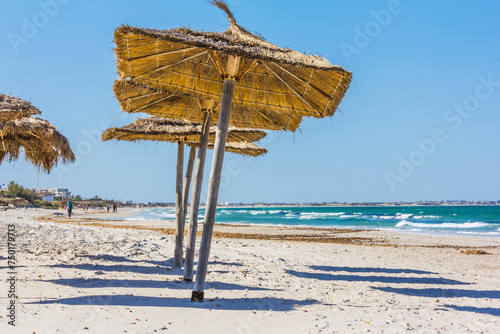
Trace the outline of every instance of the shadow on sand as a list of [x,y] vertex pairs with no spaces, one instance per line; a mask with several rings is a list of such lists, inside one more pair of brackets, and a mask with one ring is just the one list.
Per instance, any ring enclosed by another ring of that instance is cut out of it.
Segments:
[[[395,284],[421,284],[444,285],[471,285],[471,283],[457,281],[440,277],[435,278],[431,277],[402,277],[375,275],[364,276],[324,273],[319,272],[313,273],[288,270],[286,272],[297,277],[320,280],[384,283]],[[376,287],[371,286],[370,288],[379,291],[415,297],[442,298],[451,298],[500,299],[500,291],[492,290],[482,290],[438,288],[420,288],[422,289],[410,288]],[[314,266],[309,267],[314,270],[333,272],[370,273],[405,274],[419,274],[426,275],[438,273],[407,269],[372,268],[352,267]],[[500,316],[500,308],[485,307],[463,306],[445,304],[443,310],[448,311],[452,310],[485,314]]]
[[471,306],[465,306],[447,305],[443,305],[444,307],[458,311],[463,311],[476,313],[487,314],[495,316],[500,316],[500,308],[483,307],[483,308]]
[[471,283],[462,282],[454,280],[443,278],[421,277],[405,277],[383,276],[376,276],[372,275],[368,276],[352,275],[338,275],[323,273],[317,273],[301,272],[290,270],[285,270],[289,274],[297,277],[321,280],[342,281],[383,283],[402,284],[424,284],[457,285],[468,285]]
[[473,290],[451,289],[429,288],[418,289],[408,288],[377,287],[370,287],[373,289],[390,293],[395,293],[410,296],[437,298],[481,298],[500,299],[500,291],[488,290],[489,291]]
[[436,274],[428,271],[415,270],[411,269],[396,269],[375,267],[371,268],[363,267],[343,267],[325,266],[311,265],[310,268],[314,270],[334,272],[338,272],[343,271],[351,273],[376,273],[399,274]]
[[[377,287],[376,287],[370,287],[373,289],[389,293],[395,293],[409,296],[434,298],[472,298],[481,299],[485,298],[494,299],[500,299],[500,291],[490,290],[473,290],[451,289],[429,288],[418,289],[408,288]],[[447,311],[451,309],[458,311],[464,311],[477,313],[488,314],[496,316],[500,316],[500,308],[461,306],[445,304],[443,310]]]
[[[193,282],[187,282],[179,280],[175,281],[153,280],[120,279],[104,279],[94,278],[90,279],[78,278],[74,278],[70,279],[41,280],[41,282],[51,283],[79,288],[84,288],[88,289],[93,288],[104,288],[108,287],[113,288],[137,288],[182,289],[189,290],[193,288],[194,284]],[[214,288],[217,290],[244,290],[265,291],[270,289],[259,287],[246,286],[237,284],[220,282],[206,282],[205,289],[208,290]],[[272,289],[274,291],[278,291],[280,290]]]
[[320,301],[310,299],[306,300],[300,300],[273,298],[269,297],[263,298],[243,298],[239,299],[215,298],[201,303],[197,302],[192,302],[187,298],[157,297],[153,297],[126,295],[94,295],[92,296],[84,296],[71,298],[51,299],[26,303],[24,304],[50,304],[108,306],[124,306],[171,307],[200,308],[240,310],[257,310],[290,311],[303,306],[321,303]]
[[[154,265],[162,266],[167,267],[173,265],[173,258],[168,259],[160,261],[136,260],[130,259],[126,257],[107,255],[107,254],[100,255],[81,255],[77,257],[86,258],[93,260],[117,262],[148,263]],[[234,263],[219,261],[210,261],[209,264],[212,265],[235,266],[244,266],[240,263]]]
[[[118,257],[106,255],[92,256],[85,255],[80,257],[90,258],[88,259],[103,261],[102,263],[94,264],[77,264],[73,265],[67,264],[62,264],[50,265],[50,267],[56,268],[73,269],[95,271],[120,272],[129,272],[141,274],[179,275],[183,276],[183,270],[173,267],[174,263],[173,258],[163,261],[132,260],[124,257]],[[233,263],[214,261],[209,263],[210,265],[235,266],[243,266],[239,263]],[[105,262],[116,262],[111,264]],[[144,265],[140,265],[135,263],[146,264]]]
[[138,265],[116,264],[109,265],[101,264],[96,265],[90,264],[81,264],[73,265],[62,264],[54,265],[50,267],[57,268],[73,269],[95,271],[118,272],[129,272],[141,274],[149,274],[172,275],[179,275],[179,270],[174,270],[170,267],[154,266],[142,266]]

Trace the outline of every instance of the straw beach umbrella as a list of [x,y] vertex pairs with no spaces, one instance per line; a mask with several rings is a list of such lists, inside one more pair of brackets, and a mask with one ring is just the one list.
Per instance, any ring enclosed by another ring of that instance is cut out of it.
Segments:
[[226,12],[230,25],[230,29],[222,33],[195,31],[185,28],[178,28],[166,30],[142,29],[126,26],[119,28],[115,31],[115,38],[118,73],[122,79],[128,79],[158,89],[220,101],[220,111],[206,208],[204,228],[200,250],[200,257],[192,300],[202,301],[217,202],[228,125],[231,118],[231,107],[235,110],[245,107],[262,112],[274,112],[295,116],[311,116],[319,118],[333,115],[349,86],[352,74],[338,66],[333,65],[323,58],[312,55],[307,55],[274,45],[251,33],[238,25],[226,4],[222,1],[214,0],[213,4]]
[[[209,127],[206,133],[206,127],[202,124],[184,120],[163,118],[155,116],[144,119],[139,119],[128,125],[118,128],[107,129],[102,136],[103,141],[114,139],[116,140],[135,141],[143,140],[172,142],[178,144],[176,187],[176,244],[174,254],[174,266],[181,266],[185,218],[187,213],[188,195],[196,149],[200,144],[200,137],[207,137],[209,146],[215,141],[216,126]],[[254,156],[266,153],[265,149],[249,143],[245,146],[242,142],[258,141],[267,134],[260,130],[230,127],[229,132],[227,150],[232,152]],[[198,212],[204,161],[204,153],[202,160],[198,159],[196,168],[194,189],[199,191],[193,191],[191,212]],[[182,176],[184,155],[184,143],[191,147],[187,170],[183,188]],[[197,214],[193,224],[193,214],[191,214],[190,227],[197,223]],[[192,248],[194,253],[194,244]],[[196,236],[196,229],[194,235]]]
[[[180,141],[188,143],[198,143],[202,130],[202,124],[197,122],[189,121],[180,119],[150,116],[146,118],[138,118],[135,122],[119,128],[109,128],[103,133],[102,140],[108,140],[113,139],[135,141],[139,140],[162,141],[176,142]],[[228,138],[227,142],[239,142],[244,141],[253,142],[258,141],[265,137],[266,133],[260,130],[245,128],[229,127]],[[215,142],[216,127],[212,125],[209,129],[209,142]]]
[[61,158],[60,152],[57,150],[36,138],[30,138],[22,139],[18,136],[15,140],[8,137],[0,138],[0,164],[4,161],[12,162],[18,159],[22,152],[24,152],[25,159],[36,167],[42,169],[48,173],[57,163]]
[[[220,103],[210,99],[206,99],[182,94],[177,94],[167,90],[159,88],[154,88],[146,84],[137,82],[133,80],[127,79],[115,81],[113,88],[114,93],[118,100],[123,111],[130,113],[144,113],[162,117],[183,119],[196,122],[201,122],[206,113],[212,114],[212,119],[209,125],[217,125]],[[231,115],[230,125],[238,127],[273,130],[284,130],[295,131],[300,124],[302,117],[296,117],[271,111],[264,111],[252,108],[238,106],[233,109]]]
[[30,102],[8,95],[4,94],[0,94],[0,122],[22,118],[34,115],[38,115],[42,113],[38,108],[34,107]]
[[[246,156],[251,157],[257,157],[266,154],[268,151],[264,148],[257,145],[253,143],[245,141],[239,142],[226,142],[225,151],[232,153]],[[211,140],[206,147],[209,149],[214,149],[214,141]],[[199,143],[195,142],[191,143],[187,143],[188,146],[194,147],[198,147]]]
[[39,110],[26,101],[0,94],[0,163],[6,159],[8,161],[13,161],[18,159],[22,149],[27,160],[37,167],[49,172],[61,160],[66,163],[75,161],[75,156],[71,149],[67,138],[58,132],[54,126],[47,121],[42,119],[28,116],[34,114],[40,114]]

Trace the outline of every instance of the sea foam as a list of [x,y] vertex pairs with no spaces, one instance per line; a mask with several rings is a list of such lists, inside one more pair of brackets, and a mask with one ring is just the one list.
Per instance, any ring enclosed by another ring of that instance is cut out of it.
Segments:
[[437,224],[433,223],[423,223],[409,222],[405,220],[402,220],[396,224],[396,227],[410,226],[414,227],[427,228],[478,228],[483,227],[488,225],[487,223],[481,222],[476,222],[454,223],[441,223]]
[[327,213],[308,212],[302,212],[304,213],[300,213],[300,215],[299,219],[318,219],[332,217],[340,216],[340,218],[346,213],[342,212],[337,212],[331,213],[325,212]]

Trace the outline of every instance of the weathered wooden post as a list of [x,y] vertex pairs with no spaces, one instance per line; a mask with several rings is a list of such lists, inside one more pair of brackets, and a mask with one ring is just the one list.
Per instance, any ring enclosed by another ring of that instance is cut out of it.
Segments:
[[[188,200],[189,192],[191,184],[193,167],[194,166],[194,162],[196,155],[196,147],[191,145],[186,172],[184,179],[183,188],[183,194],[182,196],[183,202],[182,206],[183,210],[183,215],[182,220],[184,225],[183,232],[185,229],[185,223],[187,215],[188,204]],[[184,236],[184,232],[182,235],[182,241]]]
[[181,268],[182,253],[183,255],[182,244],[184,231],[183,230],[184,224],[182,214],[183,216],[183,212],[182,203],[183,205],[182,195],[183,171],[184,149],[184,142],[180,141],[178,143],[177,159],[176,178],[176,191],[175,204],[176,226],[175,248],[174,251],[174,266]]
[[203,231],[201,240],[195,285],[191,298],[192,301],[203,301],[204,297],[204,285],[206,277],[210,250],[213,230],[215,220],[216,210],[224,156],[232,103],[236,81],[241,59],[239,57],[229,56],[227,64],[227,74],[224,80],[223,90],[221,100],[221,104],[214,147],[213,160],[209,184]]
[[191,202],[189,224],[187,238],[187,243],[184,270],[184,275],[183,279],[186,281],[193,281],[193,268],[196,239],[198,220],[198,216],[203,179],[204,167],[211,122],[211,113],[205,112],[203,118],[202,133],[200,137],[200,141],[193,183],[192,197]]

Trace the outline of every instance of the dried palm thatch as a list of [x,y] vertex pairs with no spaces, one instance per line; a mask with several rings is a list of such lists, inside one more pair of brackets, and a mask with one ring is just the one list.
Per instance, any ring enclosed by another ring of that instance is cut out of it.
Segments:
[[[264,112],[283,113],[295,116],[312,116],[320,118],[333,115],[349,86],[352,74],[338,66],[333,65],[323,58],[315,55],[306,55],[290,49],[278,47],[250,33],[238,25],[224,1],[213,1],[212,3],[226,12],[231,28],[223,33],[196,31],[185,28],[178,28],[166,30],[146,29],[124,26],[116,29],[114,37],[118,71],[122,80],[127,78],[148,86],[177,93],[209,98],[220,101],[224,78],[231,78],[238,82],[234,91],[233,110],[244,107],[253,111]],[[230,56],[238,57],[242,59],[234,77],[227,73],[226,65]],[[264,127],[267,122],[255,119],[255,125]]]
[[[151,87],[142,83],[136,82],[132,80],[117,80],[114,85],[113,89],[123,111],[131,113],[135,113],[140,112],[163,117],[174,117],[199,122],[203,119],[203,113],[208,112],[213,113],[212,121],[212,125],[216,125],[219,115],[219,103],[185,95],[172,93],[163,89]],[[238,127],[244,127],[273,130],[286,130],[295,131],[300,124],[302,117],[295,117],[267,110],[263,110],[258,108],[250,108],[239,105],[234,105],[231,114],[230,125]]]
[[49,172],[57,163],[59,159],[59,152],[45,143],[37,139],[25,140],[12,140],[8,138],[0,138],[0,164],[4,159],[9,162],[14,161],[18,159],[22,151],[24,151],[25,159],[37,167]]
[[54,126],[47,121],[42,119],[30,117],[25,117],[4,122],[0,122],[0,164],[5,158],[8,161],[13,161],[18,159],[23,149],[26,160],[38,167],[48,172],[61,160],[66,163],[75,161],[75,156],[71,149],[67,138],[58,132]]
[[34,115],[38,115],[42,113],[38,108],[34,107],[30,102],[8,95],[4,94],[0,94],[0,122],[4,122],[7,121],[26,117]]
[[[104,131],[102,137],[102,141],[116,140],[125,141],[159,141],[174,142],[183,141],[187,146],[199,148],[199,140],[200,132],[186,135],[186,128],[198,127],[201,132],[201,124],[195,125],[191,124],[187,126],[179,125],[158,126],[151,131],[141,128],[135,124],[144,119],[138,119],[135,123],[119,128],[110,128]],[[268,152],[266,149],[258,146],[250,142],[245,140],[244,135],[237,133],[242,129],[234,127],[235,133],[229,132],[228,138],[232,136],[234,140],[226,142],[225,151],[242,155],[257,157]],[[212,127],[208,144],[209,149],[214,149],[215,135],[211,133],[215,131],[215,127]],[[254,139],[259,140],[257,136],[250,135],[250,140]],[[161,128],[166,129],[170,132],[160,132]],[[184,133],[179,136],[175,132]],[[265,132],[260,132],[265,135]]]
[[[255,157],[263,155],[267,153],[267,149],[246,141],[240,142],[227,142],[225,146],[225,151],[228,152],[237,154],[242,155]],[[197,147],[199,146],[199,143],[192,142],[194,143],[187,143],[188,146]],[[207,147],[210,149],[214,149],[214,142],[210,141]]]
[[[104,131],[102,137],[102,141],[107,141],[112,139],[130,141],[146,140],[153,141],[184,142],[198,144],[202,130],[202,124],[195,122],[171,118],[153,117],[143,119],[139,118],[135,122],[119,128],[110,128]],[[230,127],[228,134],[228,142],[254,142],[259,140],[267,135],[264,131],[254,129]],[[210,127],[209,143],[214,143],[215,140],[216,126]]]

